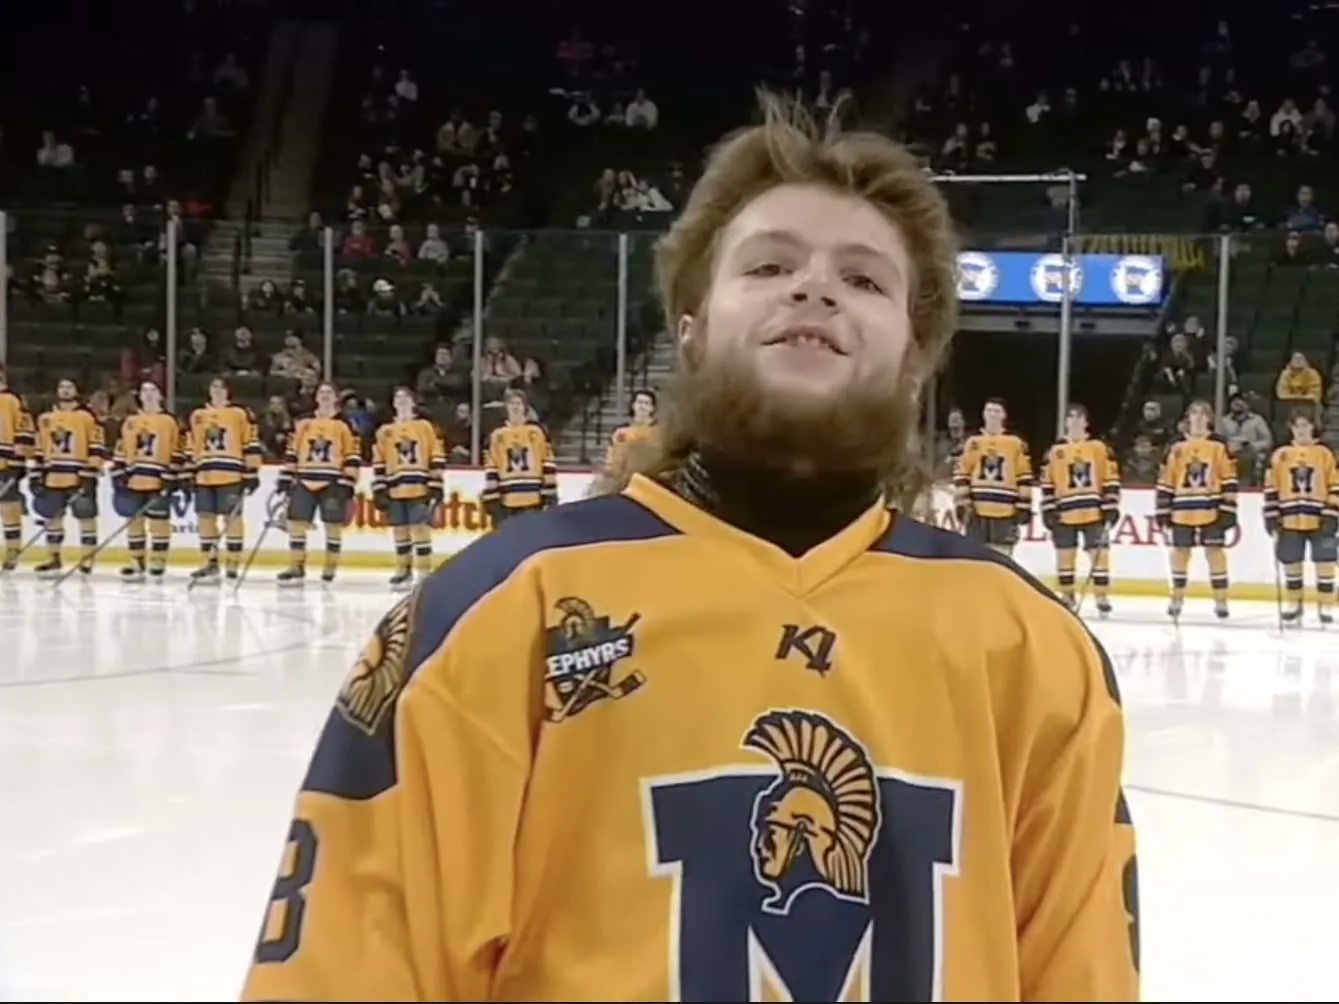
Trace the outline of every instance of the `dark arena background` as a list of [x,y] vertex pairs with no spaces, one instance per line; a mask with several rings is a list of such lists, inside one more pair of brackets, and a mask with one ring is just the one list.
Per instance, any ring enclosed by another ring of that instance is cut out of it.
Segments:
[[[386,608],[401,559],[441,562],[490,531],[486,452],[514,390],[552,445],[558,502],[582,498],[641,389],[664,390],[677,354],[652,280],[653,249],[690,192],[711,142],[756,117],[756,86],[799,95],[814,111],[907,143],[948,199],[959,236],[959,332],[924,401],[922,447],[936,479],[917,514],[955,530],[952,475],[989,399],[999,398],[1038,468],[1076,402],[1121,464],[1121,517],[1112,537],[1110,616],[1078,608],[1111,656],[1128,714],[1126,785],[1140,830],[1144,994],[1149,1000],[1332,1000],[1339,991],[1339,647],[1317,618],[1309,570],[1303,619],[1283,623],[1281,574],[1264,521],[1264,475],[1297,407],[1315,417],[1322,441],[1339,446],[1335,342],[1339,327],[1338,14],[1326,4],[1209,2],[1148,7],[871,0],[690,0],[665,6],[580,0],[137,0],[131,3],[0,4],[0,353],[8,389],[34,417],[53,407],[60,381],[73,380],[111,457],[149,379],[181,422],[207,402],[218,373],[256,420],[257,489],[236,502],[244,531],[204,530],[192,498],[174,495],[163,518],[172,538],[145,566],[107,472],[98,481],[99,512],[52,546],[0,388],[0,494],[23,504],[5,542],[23,550],[0,587],[0,1000],[229,1000],[239,993],[295,788],[333,695]],[[1228,540],[1232,618],[1215,618],[1203,558],[1193,559],[1185,612],[1168,619],[1168,541],[1155,516],[1160,464],[1194,400],[1208,401],[1240,482],[1239,524]],[[295,551],[274,500],[292,434],[327,381],[363,452],[335,573],[322,577],[322,537],[314,530],[306,582],[275,582]],[[404,384],[442,442],[446,486],[425,547],[396,539],[375,499],[372,450]],[[1013,559],[1053,587],[1056,555],[1038,509]],[[222,552],[207,589],[191,573]]]

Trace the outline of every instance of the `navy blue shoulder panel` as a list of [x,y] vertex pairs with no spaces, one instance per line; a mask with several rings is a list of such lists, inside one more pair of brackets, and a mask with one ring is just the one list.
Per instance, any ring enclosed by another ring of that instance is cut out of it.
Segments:
[[918,559],[979,561],[1005,567],[1040,594],[1056,603],[1067,615],[1072,616],[1083,626],[1099,655],[1108,692],[1118,706],[1121,701],[1114,670],[1104,648],[1080,618],[1066,607],[1057,595],[1038,579],[1011,559],[977,541],[924,523],[902,514],[894,514],[891,526],[885,535],[873,545],[872,550]]
[[[678,534],[677,530],[638,502],[621,495],[609,495],[558,506],[546,512],[512,518],[444,563],[417,591],[413,599],[402,675],[405,683],[439,647],[459,621],[475,604],[510,577],[524,562],[542,552],[603,543],[649,540]],[[325,725],[303,785],[303,791],[322,792],[350,799],[368,799],[392,787],[396,779],[394,749],[394,708],[360,727],[337,702]]]

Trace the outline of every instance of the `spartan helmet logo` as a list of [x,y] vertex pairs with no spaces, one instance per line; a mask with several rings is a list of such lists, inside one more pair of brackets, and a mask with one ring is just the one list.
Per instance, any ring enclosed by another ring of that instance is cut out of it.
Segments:
[[741,744],[772,757],[781,775],[757,797],[753,816],[751,849],[756,877],[770,891],[761,908],[775,914],[786,914],[795,897],[807,888],[821,888],[840,899],[868,903],[868,860],[880,822],[878,787],[869,759],[851,735],[821,715],[799,711],[772,711],[757,718]]

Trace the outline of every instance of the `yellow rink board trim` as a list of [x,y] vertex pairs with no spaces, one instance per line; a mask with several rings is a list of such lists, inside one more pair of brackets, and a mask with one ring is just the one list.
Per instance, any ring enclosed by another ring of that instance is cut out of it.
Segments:
[[[1170,593],[1170,582],[1160,579],[1113,580],[1109,588],[1111,595],[1168,597]],[[394,553],[343,551],[340,562],[340,568],[393,571],[397,566]],[[1267,601],[1276,599],[1275,585],[1259,583],[1233,583],[1229,589],[1229,597],[1234,599]],[[118,568],[130,562],[128,549],[109,547],[98,554],[95,564],[102,572]],[[202,565],[202,557],[199,551],[175,549],[168,554],[168,565],[180,568],[194,568]],[[291,563],[287,553],[275,551],[257,553],[252,568],[286,568]],[[47,551],[39,545],[30,549],[20,564],[35,565],[47,561]],[[1211,598],[1212,592],[1207,583],[1191,582],[1186,593],[1188,597]],[[306,565],[310,568],[319,568],[324,559],[324,549],[318,546],[308,549]],[[62,553],[66,570],[78,562],[79,548],[66,547]],[[1082,591],[1090,601],[1095,590],[1090,583],[1085,591],[1081,578],[1076,585],[1076,593]],[[1041,580],[1054,592],[1057,588],[1055,576],[1040,576]],[[1305,599],[1314,602],[1319,598],[1314,588],[1309,587],[1304,591]],[[451,559],[452,554],[433,554],[440,564]],[[242,551],[241,562],[246,563],[248,552]]]

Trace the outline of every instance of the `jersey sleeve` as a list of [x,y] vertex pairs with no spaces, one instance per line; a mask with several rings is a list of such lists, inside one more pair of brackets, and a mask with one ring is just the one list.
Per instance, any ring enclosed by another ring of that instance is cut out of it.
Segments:
[[1114,450],[1108,445],[1104,449],[1105,457],[1105,474],[1102,486],[1102,508],[1104,516],[1109,523],[1113,523],[1119,518],[1121,495],[1121,474],[1119,461]]
[[88,433],[88,445],[84,477],[97,477],[101,472],[108,459],[108,452],[103,425],[89,412],[87,419]]
[[1325,497],[1323,513],[1323,518],[1339,521],[1339,462],[1332,450],[1327,447],[1325,451],[1326,465],[1326,482],[1324,487]]
[[373,437],[372,450],[372,490],[374,494],[385,491],[387,486],[386,479],[387,475],[385,459],[385,448],[383,444],[386,426]]
[[1017,505],[1019,523],[1025,524],[1030,520],[1032,508],[1032,497],[1034,482],[1034,474],[1030,456],[1026,442],[1019,438],[1017,448],[1017,467],[1016,478],[1018,498]]
[[361,463],[361,439],[349,424],[345,423],[342,433],[343,439],[344,461],[341,476],[341,483],[346,487],[352,489],[356,487]]
[[958,507],[967,505],[970,500],[971,474],[975,462],[976,446],[977,442],[975,437],[969,437],[964,444],[964,448],[958,458],[953,473],[953,486],[954,504]]
[[500,501],[501,496],[498,454],[499,450],[499,434],[502,430],[498,429],[491,434],[487,446],[484,458],[484,487],[481,497],[481,502],[486,506]]
[[[480,561],[467,550],[384,617],[339,693],[302,784],[243,994],[243,1000],[481,1000],[488,999],[497,961],[509,938],[515,865],[513,852],[542,699],[542,611],[523,585],[479,579]],[[484,577],[494,574],[496,560],[484,557]]]
[[1160,519],[1170,518],[1175,492],[1173,482],[1173,468],[1176,462],[1176,445],[1171,445],[1165,452],[1160,465],[1155,490],[1155,515]]
[[18,412],[16,427],[14,431],[13,444],[16,459],[22,464],[32,456],[36,446],[36,433],[33,415],[21,405]]
[[1048,515],[1054,511],[1056,506],[1055,484],[1052,471],[1055,446],[1046,452],[1043,460],[1039,482],[1040,496],[1040,509],[1043,515]]
[[258,477],[263,457],[263,449],[260,439],[258,426],[255,416],[249,409],[245,409],[243,422],[244,436],[244,444],[243,449],[246,478],[251,481]]
[[118,477],[124,473],[127,465],[127,459],[133,452],[132,448],[128,445],[134,435],[134,419],[127,419],[121,426],[120,432],[112,452],[110,472],[113,477]]
[[1220,443],[1217,462],[1222,496],[1219,512],[1236,514],[1239,484],[1236,460],[1231,455],[1225,443]]
[[546,508],[556,504],[558,499],[556,459],[551,442],[546,432],[540,431],[542,447],[541,473],[542,479],[541,497],[543,505]]
[[1022,1000],[1137,1000],[1139,988],[1137,874],[1133,828],[1120,783],[1123,761],[1124,725],[1115,678],[1105,654],[1076,618],[1056,609],[1057,630],[1038,630],[1040,645],[1028,652],[1033,664],[1066,669],[1063,679],[1050,670],[1030,746],[1022,783],[1012,858]]
[[297,473],[299,444],[305,431],[307,418],[297,422],[288,436],[282,460],[282,466],[278,476],[277,485],[280,490],[285,490],[292,486]]

